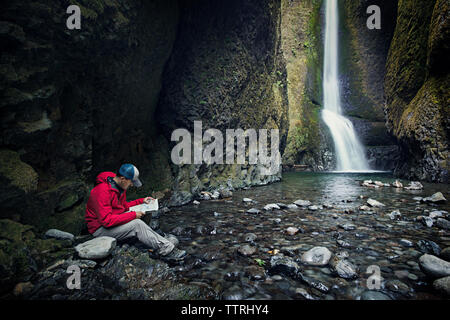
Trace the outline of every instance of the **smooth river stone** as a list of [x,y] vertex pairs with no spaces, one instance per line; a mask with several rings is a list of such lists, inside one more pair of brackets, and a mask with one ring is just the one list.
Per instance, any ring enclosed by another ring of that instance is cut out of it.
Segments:
[[419,259],[419,263],[420,267],[423,272],[431,277],[436,278],[450,276],[450,263],[435,256],[427,254],[423,254]]
[[323,266],[327,265],[331,257],[331,252],[325,247],[315,247],[305,252],[301,257],[302,264],[303,263],[308,265],[317,266]]
[[80,244],[75,247],[76,251],[81,258],[88,259],[101,259],[106,257],[113,251],[116,246],[116,239],[111,237],[105,236],[95,238],[86,242]]

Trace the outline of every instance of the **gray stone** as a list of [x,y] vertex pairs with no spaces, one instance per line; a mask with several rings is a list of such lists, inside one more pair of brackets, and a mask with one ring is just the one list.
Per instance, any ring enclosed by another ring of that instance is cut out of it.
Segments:
[[356,229],[356,226],[352,224],[348,223],[344,223],[346,224],[339,224],[338,226],[343,229],[347,231],[354,230]]
[[450,276],[448,276],[435,280],[433,283],[433,288],[438,291],[448,296],[450,296]]
[[411,247],[413,246],[413,242],[412,242],[409,240],[405,239],[401,239],[400,241],[400,245],[401,243],[402,245],[407,247]]
[[372,207],[383,207],[386,206],[382,203],[376,200],[370,198],[367,200],[367,204]]
[[389,214],[388,215],[391,220],[395,220],[400,218],[401,216],[401,214],[399,210],[394,210],[396,211],[393,211]]
[[396,181],[392,183],[392,186],[396,188],[403,188],[403,184],[399,181],[398,180],[394,180]]
[[422,221],[422,224],[430,228],[431,227],[433,226],[434,220],[431,218],[427,216],[424,216],[421,221]]
[[436,226],[438,226],[438,227],[446,230],[450,230],[450,221],[446,220],[447,219],[438,218],[436,222]]
[[45,236],[47,238],[54,238],[62,240],[69,240],[73,242],[75,238],[73,234],[56,229],[50,229],[46,231]]
[[245,246],[241,246],[238,248],[238,252],[242,255],[245,256],[249,256],[255,253],[256,252],[256,248],[248,245],[243,245]]
[[363,292],[361,296],[361,300],[392,300],[389,296],[383,293],[376,291],[368,290],[364,292]]
[[300,268],[297,263],[290,258],[282,255],[275,255],[271,257],[270,262],[270,266],[269,273],[272,274],[280,274],[288,276],[296,276],[297,274],[300,270]]
[[253,200],[249,198],[243,198],[243,202],[253,202]]
[[399,280],[392,280],[387,282],[386,286],[389,290],[403,294],[405,294],[409,292],[409,287],[404,283]]
[[405,189],[410,190],[419,190],[423,189],[423,185],[419,182],[413,181],[406,187],[405,188]]
[[325,247],[315,247],[305,252],[301,257],[301,262],[308,265],[319,266],[323,266],[327,265],[331,257],[331,252]]
[[439,256],[441,253],[441,248],[435,242],[428,240],[420,240],[417,242],[417,246],[422,253],[433,254],[431,255]]
[[419,266],[423,272],[431,277],[436,278],[450,276],[450,263],[435,256],[427,254],[423,254],[419,259]]
[[286,208],[291,209],[298,209],[298,206],[295,204],[290,204],[286,206],[288,207]]
[[303,200],[299,199],[300,200],[297,200],[293,203],[296,205],[302,207],[307,207],[311,205],[311,202],[307,200]]
[[312,211],[316,211],[320,208],[319,207],[315,205],[310,205],[312,206],[308,206],[308,209]]
[[245,241],[248,242],[252,242],[257,239],[257,235],[253,233],[247,233],[245,236]]
[[335,273],[340,277],[346,279],[352,279],[357,278],[357,271],[358,271],[357,267],[348,260],[344,258],[341,258],[336,256],[332,259],[330,263],[331,267],[331,270]]
[[299,230],[298,228],[294,227],[288,227],[286,230],[286,232],[290,235],[295,235]]
[[116,239],[111,237],[104,236],[96,238],[80,244],[75,247],[76,251],[81,258],[88,259],[101,259],[106,257],[113,251],[116,246]]
[[429,217],[433,219],[443,217],[443,216],[445,212],[446,211],[432,211],[431,213],[430,211]]
[[443,249],[441,252],[439,256],[443,259],[447,261],[450,261],[450,247],[446,247],[448,248]]
[[250,208],[252,209],[247,210],[247,213],[250,214],[260,214],[261,211],[255,208]]
[[446,199],[441,192],[438,192],[429,197],[422,199],[423,202],[427,202],[438,203],[445,202],[446,200]]
[[264,207],[264,211],[265,210],[267,211],[276,209],[278,210],[281,208],[276,204],[268,204]]

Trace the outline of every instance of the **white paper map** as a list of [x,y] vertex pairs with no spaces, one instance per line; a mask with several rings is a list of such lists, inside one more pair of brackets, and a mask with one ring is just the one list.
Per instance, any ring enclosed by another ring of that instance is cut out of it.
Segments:
[[139,211],[143,212],[150,211],[157,211],[159,208],[158,203],[158,199],[153,199],[155,200],[150,200],[149,204],[144,203],[139,205],[134,206],[129,208],[129,211]]

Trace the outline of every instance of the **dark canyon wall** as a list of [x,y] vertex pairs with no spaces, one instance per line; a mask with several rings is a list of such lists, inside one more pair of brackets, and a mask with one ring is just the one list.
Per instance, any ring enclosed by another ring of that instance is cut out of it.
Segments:
[[385,110],[388,130],[398,139],[402,150],[402,160],[394,172],[399,175],[414,179],[442,182],[449,182],[448,142],[449,136],[450,98],[449,87],[449,69],[447,61],[450,54],[449,46],[450,20],[450,3],[445,0],[436,1],[399,1],[397,25],[387,61],[387,72],[385,80],[386,104]]

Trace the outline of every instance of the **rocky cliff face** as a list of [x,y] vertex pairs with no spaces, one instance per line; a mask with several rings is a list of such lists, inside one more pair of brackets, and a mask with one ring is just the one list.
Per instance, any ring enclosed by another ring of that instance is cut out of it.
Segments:
[[448,1],[437,0],[424,3],[419,1],[399,1],[397,25],[387,61],[387,72],[385,80],[386,102],[385,110],[388,130],[397,137],[401,145],[403,160],[395,170],[397,174],[410,178],[441,182],[449,182],[448,144],[449,132],[449,69],[446,60],[449,54],[449,46],[448,41],[450,26],[449,18],[450,7]]
[[177,1],[136,1],[126,4],[119,1],[78,1],[81,11],[81,30],[67,30],[66,25],[66,10],[72,1],[14,1],[3,5],[0,15],[1,67],[1,133],[0,144],[1,216],[36,226],[41,231],[55,226],[77,234],[81,230],[87,193],[95,175],[104,170],[116,170],[122,161],[131,161],[140,166],[145,176],[150,151],[153,134],[152,117],[158,98],[164,64],[170,55],[175,36],[178,17]]
[[[340,1],[340,18],[342,27],[340,35],[340,75],[343,112],[353,123],[358,136],[367,149],[368,160],[372,168],[384,170],[393,170],[399,159],[399,151],[394,138],[386,129],[384,115],[384,79],[386,72],[385,67],[389,49],[396,24],[397,8],[397,2],[384,0],[372,1],[363,0],[353,1]],[[371,15],[367,13],[367,8],[372,5],[376,5],[380,8],[381,18],[381,29],[369,29],[366,22]]]
[[[203,132],[209,128],[219,129],[225,138],[225,129],[278,129],[280,138],[280,152],[284,149],[288,126],[285,64],[281,53],[280,6],[279,1],[235,1],[223,2],[219,1],[183,1],[177,37],[173,52],[165,70],[163,84],[157,111],[157,118],[166,141],[170,141],[173,130],[179,128],[187,128],[193,134],[194,120],[202,121]],[[278,180],[281,172],[274,176],[266,176],[259,174],[258,165],[239,164],[227,165],[216,164],[208,165],[204,163],[173,166],[174,183],[171,204],[182,204],[189,201],[202,190],[211,190],[221,188],[233,188],[266,183]]]

